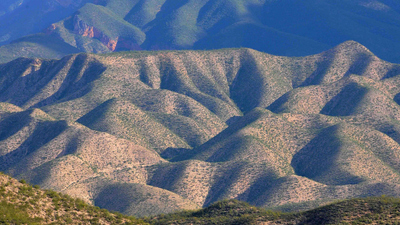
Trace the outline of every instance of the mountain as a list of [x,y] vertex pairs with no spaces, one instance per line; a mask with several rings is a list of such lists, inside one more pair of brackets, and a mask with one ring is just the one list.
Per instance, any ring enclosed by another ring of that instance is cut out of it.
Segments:
[[348,41],[320,54],[304,57],[287,57],[275,56],[245,48],[207,51],[152,51],[122,52],[98,55],[85,53],[70,55],[58,60],[20,58],[0,66],[0,169],[19,179],[80,198],[90,203],[132,215],[143,216],[200,208],[224,199],[237,199],[262,207],[291,211],[309,209],[336,199],[383,195],[400,196],[400,128],[399,121],[400,65],[383,61],[357,42]]
[[[400,3],[392,0],[344,0],[334,1],[324,0],[316,1],[312,0],[298,1],[283,0],[279,1],[263,0],[111,0],[48,0],[44,1],[34,0],[8,1],[4,3],[13,10],[0,17],[0,26],[5,28],[0,31],[4,46],[0,47],[0,62],[8,62],[21,56],[28,57],[57,58],[77,52],[107,53],[112,51],[135,50],[211,49],[245,47],[275,55],[294,56],[302,56],[314,54],[327,50],[347,40],[354,40],[364,45],[381,58],[393,62],[400,63],[400,42],[397,38],[400,34]],[[15,9],[19,2],[24,2]],[[28,34],[32,36],[21,37]],[[1,26],[2,22],[7,25]]]
[[27,35],[41,32],[52,24],[72,15],[77,10],[87,3],[92,1],[86,0],[3,0],[0,4],[0,44],[2,45],[10,43],[10,42]]
[[0,173],[0,223],[5,224],[26,224],[30,225],[49,224],[130,224],[148,224],[133,217],[128,217],[118,213],[111,213],[106,210],[86,204],[82,199],[75,199],[70,196],[47,190],[42,190],[37,186],[32,187],[23,180],[19,181]]

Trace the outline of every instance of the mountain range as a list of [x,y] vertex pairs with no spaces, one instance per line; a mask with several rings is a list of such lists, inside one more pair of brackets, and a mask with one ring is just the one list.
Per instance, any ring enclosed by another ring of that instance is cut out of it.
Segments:
[[0,66],[0,170],[33,184],[65,193],[101,207],[131,215],[143,216],[172,212],[183,209],[196,209],[224,199],[235,198],[261,207],[292,211],[309,209],[336,199],[382,195],[400,196],[400,144],[399,106],[400,92],[400,65],[383,61],[362,45],[353,41],[348,41],[320,54],[304,57],[288,57],[276,56],[246,48],[205,51],[139,51],[102,54],[74,54],[58,59],[19,58]]
[[5,63],[22,56],[27,57],[58,58],[79,52],[100,53],[128,50],[164,50],[195,49],[199,50],[244,47],[276,55],[289,56],[303,56],[320,53],[348,40],[354,40],[365,46],[381,58],[391,62],[400,63],[400,42],[398,37],[400,33],[400,2],[392,0],[340,0],[336,1],[324,0],[307,0],[301,1],[281,0],[122,0],[7,0],[0,2],[0,45],[0,62]]

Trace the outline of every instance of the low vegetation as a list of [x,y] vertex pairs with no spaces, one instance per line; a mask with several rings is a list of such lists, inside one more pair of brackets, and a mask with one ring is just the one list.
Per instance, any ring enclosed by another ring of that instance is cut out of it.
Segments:
[[[60,60],[50,60],[21,58],[0,66],[0,110],[0,169],[15,177],[43,187],[79,197],[90,203],[135,216],[144,216],[205,207],[223,199],[239,199],[259,207],[291,211],[311,209],[335,200],[380,195],[400,196],[400,66],[383,61],[374,55],[365,47],[352,40],[320,54],[306,57],[290,58],[270,55],[250,49],[226,49],[210,51],[182,51],[126,52],[99,55],[89,54],[70,55]],[[132,194],[135,189],[143,198]]]
[[339,201],[308,211],[293,213],[285,213],[259,208],[237,200],[226,200],[220,201],[200,210],[186,210],[179,212],[148,217],[139,219],[103,209],[88,204],[82,200],[50,190],[41,190],[39,186],[31,186],[23,180],[18,181],[1,173],[0,178],[0,224],[30,225],[49,224],[122,224],[127,225],[132,224],[151,224],[155,225],[180,224],[238,225],[247,224],[334,224],[400,224],[400,199],[386,196],[377,197],[361,198]]
[[249,205],[246,203],[235,200],[226,200],[215,203],[208,207],[197,211],[185,211],[177,213],[164,215],[160,215],[145,219],[150,223],[157,225],[176,224],[225,224],[227,225],[234,224],[307,224],[311,225],[330,224],[400,224],[400,199],[391,197],[382,196],[380,197],[360,198],[340,201],[308,211],[296,213],[284,213],[266,210]]
[[133,217],[125,216],[119,213],[112,213],[107,210],[87,204],[83,200],[53,191],[49,190],[44,191],[37,186],[32,186],[28,184],[23,180],[19,181],[0,173],[0,224],[26,224],[30,225],[49,224],[130,224],[146,224],[146,223]]

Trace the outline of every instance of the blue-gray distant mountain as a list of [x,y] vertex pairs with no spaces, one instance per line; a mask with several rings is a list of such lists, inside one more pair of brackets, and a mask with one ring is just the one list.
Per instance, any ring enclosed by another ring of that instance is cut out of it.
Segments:
[[92,0],[2,0],[0,3],[0,45],[8,44],[10,42],[23,36],[40,32],[52,24],[70,16],[87,2],[92,2]]
[[[6,62],[21,56],[33,56],[55,58],[79,51],[101,53],[125,50],[193,49],[210,49],[240,47],[247,47],[272,54],[290,56],[303,56],[321,52],[347,40],[354,40],[362,44],[381,58],[393,62],[400,62],[400,2],[392,0],[305,0],[301,1],[289,0],[125,0],[94,0],[90,1],[78,0],[61,1],[51,0],[42,1],[30,0],[15,9],[17,1],[8,1],[4,4],[11,8],[0,19],[0,36],[5,40],[42,30],[43,33],[17,40],[11,44],[0,48],[0,62]],[[2,25],[5,21],[13,21],[9,27]],[[15,36],[9,37],[7,32],[11,32]],[[48,13],[50,7],[55,10]],[[36,18],[29,21],[25,18]]]

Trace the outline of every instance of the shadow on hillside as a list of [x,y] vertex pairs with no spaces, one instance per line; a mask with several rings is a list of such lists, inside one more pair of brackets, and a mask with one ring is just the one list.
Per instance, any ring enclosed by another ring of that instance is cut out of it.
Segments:
[[232,124],[227,128],[200,146],[182,155],[171,160],[175,162],[189,159],[202,152],[202,151],[206,151],[213,146],[226,139],[233,134],[238,131],[250,124],[254,122],[264,115],[263,112],[257,111],[251,111],[246,115],[240,118],[233,124]]
[[[88,60],[88,54],[79,54],[75,59],[60,87],[54,94],[38,103],[32,107],[37,108],[42,107],[53,103],[59,100],[63,100],[60,102],[63,102],[78,98],[83,96],[90,92],[93,89],[90,87],[82,89],[90,83],[98,79],[102,73],[106,70],[106,67],[104,66],[98,61],[90,62],[87,68],[85,70],[85,65]],[[83,75],[80,78],[79,76],[84,69]]]
[[361,177],[354,176],[343,170],[339,167],[337,163],[339,155],[343,147],[343,141],[337,136],[338,124],[327,128],[322,131],[303,148],[293,156],[291,164],[294,169],[296,174],[329,185],[336,185],[357,184],[363,181]]
[[[316,70],[301,83],[298,87],[305,87],[305,86],[314,85],[318,85],[322,83],[322,81],[332,64],[334,59],[334,52],[330,51],[327,51],[323,53],[322,54],[323,61],[317,62],[317,66]],[[293,87],[293,88],[297,88],[297,87]]]
[[28,181],[32,184],[36,184],[42,186],[44,185],[47,179],[51,178],[52,174],[51,172],[53,168],[53,161],[49,161],[37,167],[30,171]]
[[183,148],[172,148],[170,147],[166,149],[161,153],[160,154],[161,157],[168,160],[178,156],[186,153],[192,150],[193,149]]
[[203,207],[206,207],[213,203],[217,201],[222,200],[228,197],[229,191],[233,186],[235,184],[241,181],[239,179],[241,173],[245,170],[246,165],[245,161],[241,163],[233,164],[233,166],[225,169],[219,177],[216,177],[215,181],[210,189],[204,202]]
[[343,88],[340,93],[331,99],[323,108],[319,113],[332,116],[348,116],[356,112],[357,107],[359,106],[362,100],[367,93],[368,89],[359,85],[353,82]]
[[243,117],[244,116],[234,116],[230,118],[226,121],[226,123],[229,127],[230,126],[236,123],[239,119]]
[[243,194],[239,195],[237,199],[245,201],[251,203],[249,204],[257,205],[263,202],[264,201],[259,201],[262,196],[264,200],[269,198],[269,197],[272,193],[270,194],[269,190],[273,187],[277,185],[277,183],[279,180],[272,170],[270,172],[265,173],[254,182]]
[[397,123],[392,121],[388,122],[382,122],[380,121],[378,127],[375,127],[377,130],[385,134],[395,141],[399,144],[400,144],[400,125]]
[[62,152],[58,154],[56,158],[59,158],[67,155],[74,154],[76,153],[78,148],[79,142],[79,134],[77,134],[69,140],[66,146],[62,151]]
[[390,78],[400,75],[400,65],[394,65],[384,76],[381,80]]
[[288,101],[290,96],[290,92],[288,92],[283,95],[276,100],[265,109],[267,109],[275,113],[281,113],[285,111],[284,104]]
[[394,97],[393,101],[394,100],[399,106],[400,104],[400,93],[397,93]]
[[245,152],[249,152],[255,149],[257,149],[259,143],[252,138],[248,137],[236,137],[238,138],[231,139],[227,142],[224,142],[214,150],[212,155],[207,157],[206,161],[209,162],[226,162],[234,160],[245,157],[243,154]]
[[46,121],[38,124],[35,128],[32,134],[15,150],[7,154],[0,157],[0,171],[4,171],[15,165],[21,161],[26,157],[40,148],[45,145],[64,131],[68,126],[66,121]]
[[180,72],[176,69],[172,62],[170,62],[162,65],[162,69],[160,69],[160,73],[162,74],[161,78],[160,89],[164,89],[179,93],[183,90],[189,89],[185,84],[183,80],[182,82],[179,76]]
[[174,187],[175,184],[179,182],[184,176],[185,171],[187,167],[188,166],[183,163],[179,163],[175,164],[162,164],[158,166],[159,167],[155,169],[151,178],[148,182],[148,186],[149,185],[165,189],[171,191],[173,191]]
[[[24,71],[30,67],[33,67],[31,58],[30,60],[22,58],[12,62],[18,62],[22,64],[18,67],[25,68],[19,73],[13,73],[14,76],[7,77],[9,78],[3,83],[7,84],[0,91],[0,101],[8,102],[18,106],[22,106],[28,102],[32,98],[38,94],[45,87],[50,83],[54,76],[60,72],[63,67],[61,64],[64,62],[59,61],[55,66],[53,62],[44,61],[41,66],[39,70],[32,72],[24,76],[21,76]],[[8,88],[17,88],[24,87],[18,90],[10,89]],[[48,71],[50,67],[55,70],[51,72]],[[14,93],[17,92],[18,94]]]
[[143,196],[141,192],[134,191],[135,188],[130,187],[133,185],[125,184],[113,184],[105,187],[97,196],[94,200],[94,204],[102,208],[106,208],[107,210],[114,211],[123,212],[129,209],[131,205],[139,202],[145,200],[145,196]]
[[242,112],[248,112],[258,106],[263,98],[263,94],[267,86],[264,85],[264,79],[262,73],[258,68],[256,60],[250,53],[246,52],[247,53],[243,53],[242,59],[241,66],[235,78],[230,86],[230,97],[236,104]]
[[14,135],[18,132],[24,127],[28,125],[32,120],[30,116],[31,111],[29,110],[27,111],[26,111],[15,113],[2,120],[0,123],[0,141],[3,141]]
[[358,53],[354,61],[351,65],[348,70],[344,75],[346,78],[346,76],[350,76],[351,74],[362,75],[367,71],[367,69],[373,58],[370,54],[364,53]]

